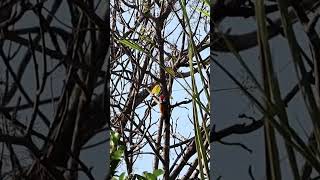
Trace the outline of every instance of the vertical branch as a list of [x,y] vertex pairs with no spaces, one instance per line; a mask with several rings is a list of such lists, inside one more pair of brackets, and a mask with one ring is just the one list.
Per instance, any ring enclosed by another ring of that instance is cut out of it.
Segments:
[[[159,153],[161,146],[162,133],[163,129],[163,118],[160,118],[158,131],[157,132],[158,135],[156,141],[156,148]],[[154,169],[158,169],[159,165],[159,158],[156,156],[155,155],[154,162]]]
[[[169,171],[170,161],[169,157],[170,135],[170,110],[169,103],[165,103],[164,106],[164,111],[160,118],[164,123],[164,151],[163,155],[164,163],[163,162],[164,170],[164,179],[167,180],[169,179]],[[167,84],[166,75],[164,67],[165,67],[164,58],[164,38],[163,40],[162,35],[163,23],[164,19],[161,19],[156,25],[156,34],[158,39],[159,54],[160,74],[160,82],[162,89],[162,93],[165,97],[167,100],[169,96],[167,88]]]

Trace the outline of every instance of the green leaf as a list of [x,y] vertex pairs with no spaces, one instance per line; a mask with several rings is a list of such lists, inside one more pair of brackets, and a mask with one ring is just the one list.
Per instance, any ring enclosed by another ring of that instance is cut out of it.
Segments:
[[122,149],[118,149],[120,150],[116,150],[116,151],[112,153],[111,158],[113,160],[121,160],[121,158],[124,152]]
[[170,67],[165,67],[165,71],[169,74],[174,77],[175,75],[175,74],[174,70]]
[[139,175],[137,175],[137,179],[140,180],[147,180],[147,178]]
[[163,174],[163,170],[161,169],[157,169],[153,171],[153,174],[157,177]]
[[199,8],[192,8],[194,9],[200,13],[207,17],[210,17],[210,13],[206,10]]
[[120,150],[124,151],[125,150],[125,146],[124,145],[120,145],[118,148],[118,150]]
[[210,5],[209,0],[200,0],[205,3],[206,6],[210,7]]
[[110,146],[111,144],[110,152],[112,152],[116,150],[118,143],[118,142],[120,138],[120,134],[113,131],[111,131],[111,139]]
[[123,172],[124,173],[121,173],[120,177],[119,175],[119,180],[125,180],[125,172]]
[[116,144],[117,144],[120,138],[120,134],[116,132],[111,131],[111,141],[115,143]]
[[154,174],[146,172],[144,172],[144,176],[148,179],[146,180],[157,180],[157,178]]
[[131,40],[125,39],[121,39],[123,40],[119,40],[120,43],[132,49],[138,50],[139,51],[144,52],[144,49],[139,45]]

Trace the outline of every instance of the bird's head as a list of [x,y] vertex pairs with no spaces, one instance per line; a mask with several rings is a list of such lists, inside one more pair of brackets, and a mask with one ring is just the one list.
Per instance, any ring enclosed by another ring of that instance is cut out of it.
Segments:
[[166,101],[166,99],[164,95],[160,95],[159,98],[159,102],[161,103],[165,103]]

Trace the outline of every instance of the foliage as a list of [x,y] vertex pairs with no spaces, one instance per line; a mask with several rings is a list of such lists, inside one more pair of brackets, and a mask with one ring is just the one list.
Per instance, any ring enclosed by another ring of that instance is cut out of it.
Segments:
[[151,173],[145,171],[144,173],[143,171],[143,176],[136,174],[130,174],[129,176],[125,176],[126,173],[124,172],[121,173],[118,177],[114,175],[117,173],[116,170],[120,163],[123,159],[123,155],[124,153],[125,147],[121,141],[120,140],[120,134],[113,131],[111,131],[111,139],[110,158],[110,175],[112,178],[112,180],[128,180],[137,178],[139,180],[157,180],[157,177],[162,175],[163,173],[164,172],[160,169],[157,169],[155,170]]

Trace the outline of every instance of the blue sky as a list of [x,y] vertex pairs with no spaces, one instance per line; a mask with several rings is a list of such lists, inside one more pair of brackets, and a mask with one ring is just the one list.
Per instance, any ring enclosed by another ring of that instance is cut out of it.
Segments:
[[[175,108],[172,112],[173,129],[177,130],[175,135],[179,137],[186,137],[186,138],[194,136],[193,126],[189,119],[192,119],[192,109],[191,104],[182,106],[184,108],[180,107]],[[171,104],[181,101],[186,100],[186,98],[190,99],[190,95],[176,81],[178,81],[186,87],[187,86],[183,79],[175,79],[174,81],[172,95]],[[139,158],[137,162],[134,167],[134,172],[140,174],[144,171],[152,171],[153,160],[153,156],[146,154]],[[177,25],[178,21],[174,14],[168,17],[171,19],[166,26],[165,34],[169,34]],[[181,31],[181,27],[179,25],[173,34],[171,34],[166,40],[174,44],[177,40]],[[157,106],[152,112],[152,116],[151,123],[158,121],[159,117],[159,111]],[[198,28],[202,30],[197,33],[197,38],[202,40],[206,34],[203,29],[204,23],[203,21]],[[145,107],[140,107],[135,111],[141,117],[143,116],[145,111]],[[209,48],[201,53],[202,58],[206,58],[209,54]],[[171,151],[170,154],[171,164],[176,156],[174,151]],[[196,81],[198,85],[199,89],[203,87],[199,78],[197,75]],[[124,14],[125,19],[128,20],[132,12],[128,12]],[[191,24],[193,29],[198,18],[193,18]],[[121,165],[118,170],[122,172],[126,170],[124,165]],[[146,146],[143,150],[145,152],[150,152],[150,147]],[[185,72],[190,70],[189,68],[182,68],[178,70]],[[180,39],[177,44],[178,50],[182,44]],[[207,101],[203,92],[201,98],[205,102]],[[157,126],[151,127],[151,131],[157,130]],[[153,71],[158,72],[159,70],[157,66],[155,66]],[[186,81],[191,84],[190,78],[186,78]],[[194,16],[197,17],[200,13],[195,12]],[[187,9],[191,10],[190,6],[187,4]],[[207,29],[210,30],[209,24],[207,24]],[[176,8],[180,8],[177,5],[180,3],[176,3]],[[147,99],[148,100],[152,99],[150,95]],[[119,30],[122,25],[118,24]],[[166,51],[170,51],[169,50],[166,46]],[[179,14],[182,16],[180,10]],[[129,89],[129,86],[125,87]]]

